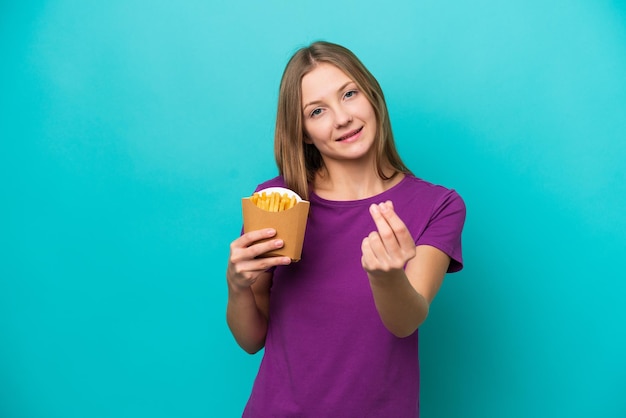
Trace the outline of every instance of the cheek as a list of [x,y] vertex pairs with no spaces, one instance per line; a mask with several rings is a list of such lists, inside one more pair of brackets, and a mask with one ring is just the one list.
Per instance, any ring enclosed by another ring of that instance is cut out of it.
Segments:
[[368,105],[366,108],[367,116],[370,120],[374,120],[376,119],[376,115],[373,107],[368,103]]
[[317,121],[314,123],[305,124],[304,127],[305,140],[309,142],[306,143],[312,143],[327,136],[328,136],[328,130],[324,123]]
[[313,143],[312,142],[311,138],[312,136],[310,132],[310,128],[306,122],[302,125],[303,134],[303,138],[305,143],[309,144]]

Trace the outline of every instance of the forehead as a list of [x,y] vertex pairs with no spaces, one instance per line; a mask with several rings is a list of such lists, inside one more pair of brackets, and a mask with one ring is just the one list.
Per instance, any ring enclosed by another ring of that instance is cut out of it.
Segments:
[[301,84],[302,95],[303,103],[309,102],[313,100],[322,99],[330,94],[334,95],[338,90],[347,83],[352,82],[354,80],[336,66],[328,63],[319,63],[314,69],[303,76]]

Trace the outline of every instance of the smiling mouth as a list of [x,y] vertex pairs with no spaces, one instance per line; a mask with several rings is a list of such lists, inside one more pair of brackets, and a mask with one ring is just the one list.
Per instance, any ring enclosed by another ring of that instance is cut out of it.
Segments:
[[339,138],[335,141],[342,141],[354,136],[360,132],[363,128],[362,126],[361,128],[354,130]]

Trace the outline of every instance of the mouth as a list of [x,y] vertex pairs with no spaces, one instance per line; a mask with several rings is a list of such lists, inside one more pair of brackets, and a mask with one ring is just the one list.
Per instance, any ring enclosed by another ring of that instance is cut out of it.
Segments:
[[352,131],[351,131],[337,139],[336,138],[336,142],[344,141],[353,137],[360,133],[362,131],[363,127],[360,128]]

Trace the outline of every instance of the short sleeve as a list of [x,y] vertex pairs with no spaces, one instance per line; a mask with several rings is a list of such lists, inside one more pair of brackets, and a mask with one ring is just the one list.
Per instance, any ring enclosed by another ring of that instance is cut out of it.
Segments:
[[460,271],[463,267],[462,246],[462,240],[461,238],[466,216],[466,207],[464,202],[460,195],[454,190],[450,190],[435,203],[429,222],[421,235],[416,241],[416,245],[429,245],[439,249],[448,255],[451,259],[450,265],[448,269],[449,273]]

